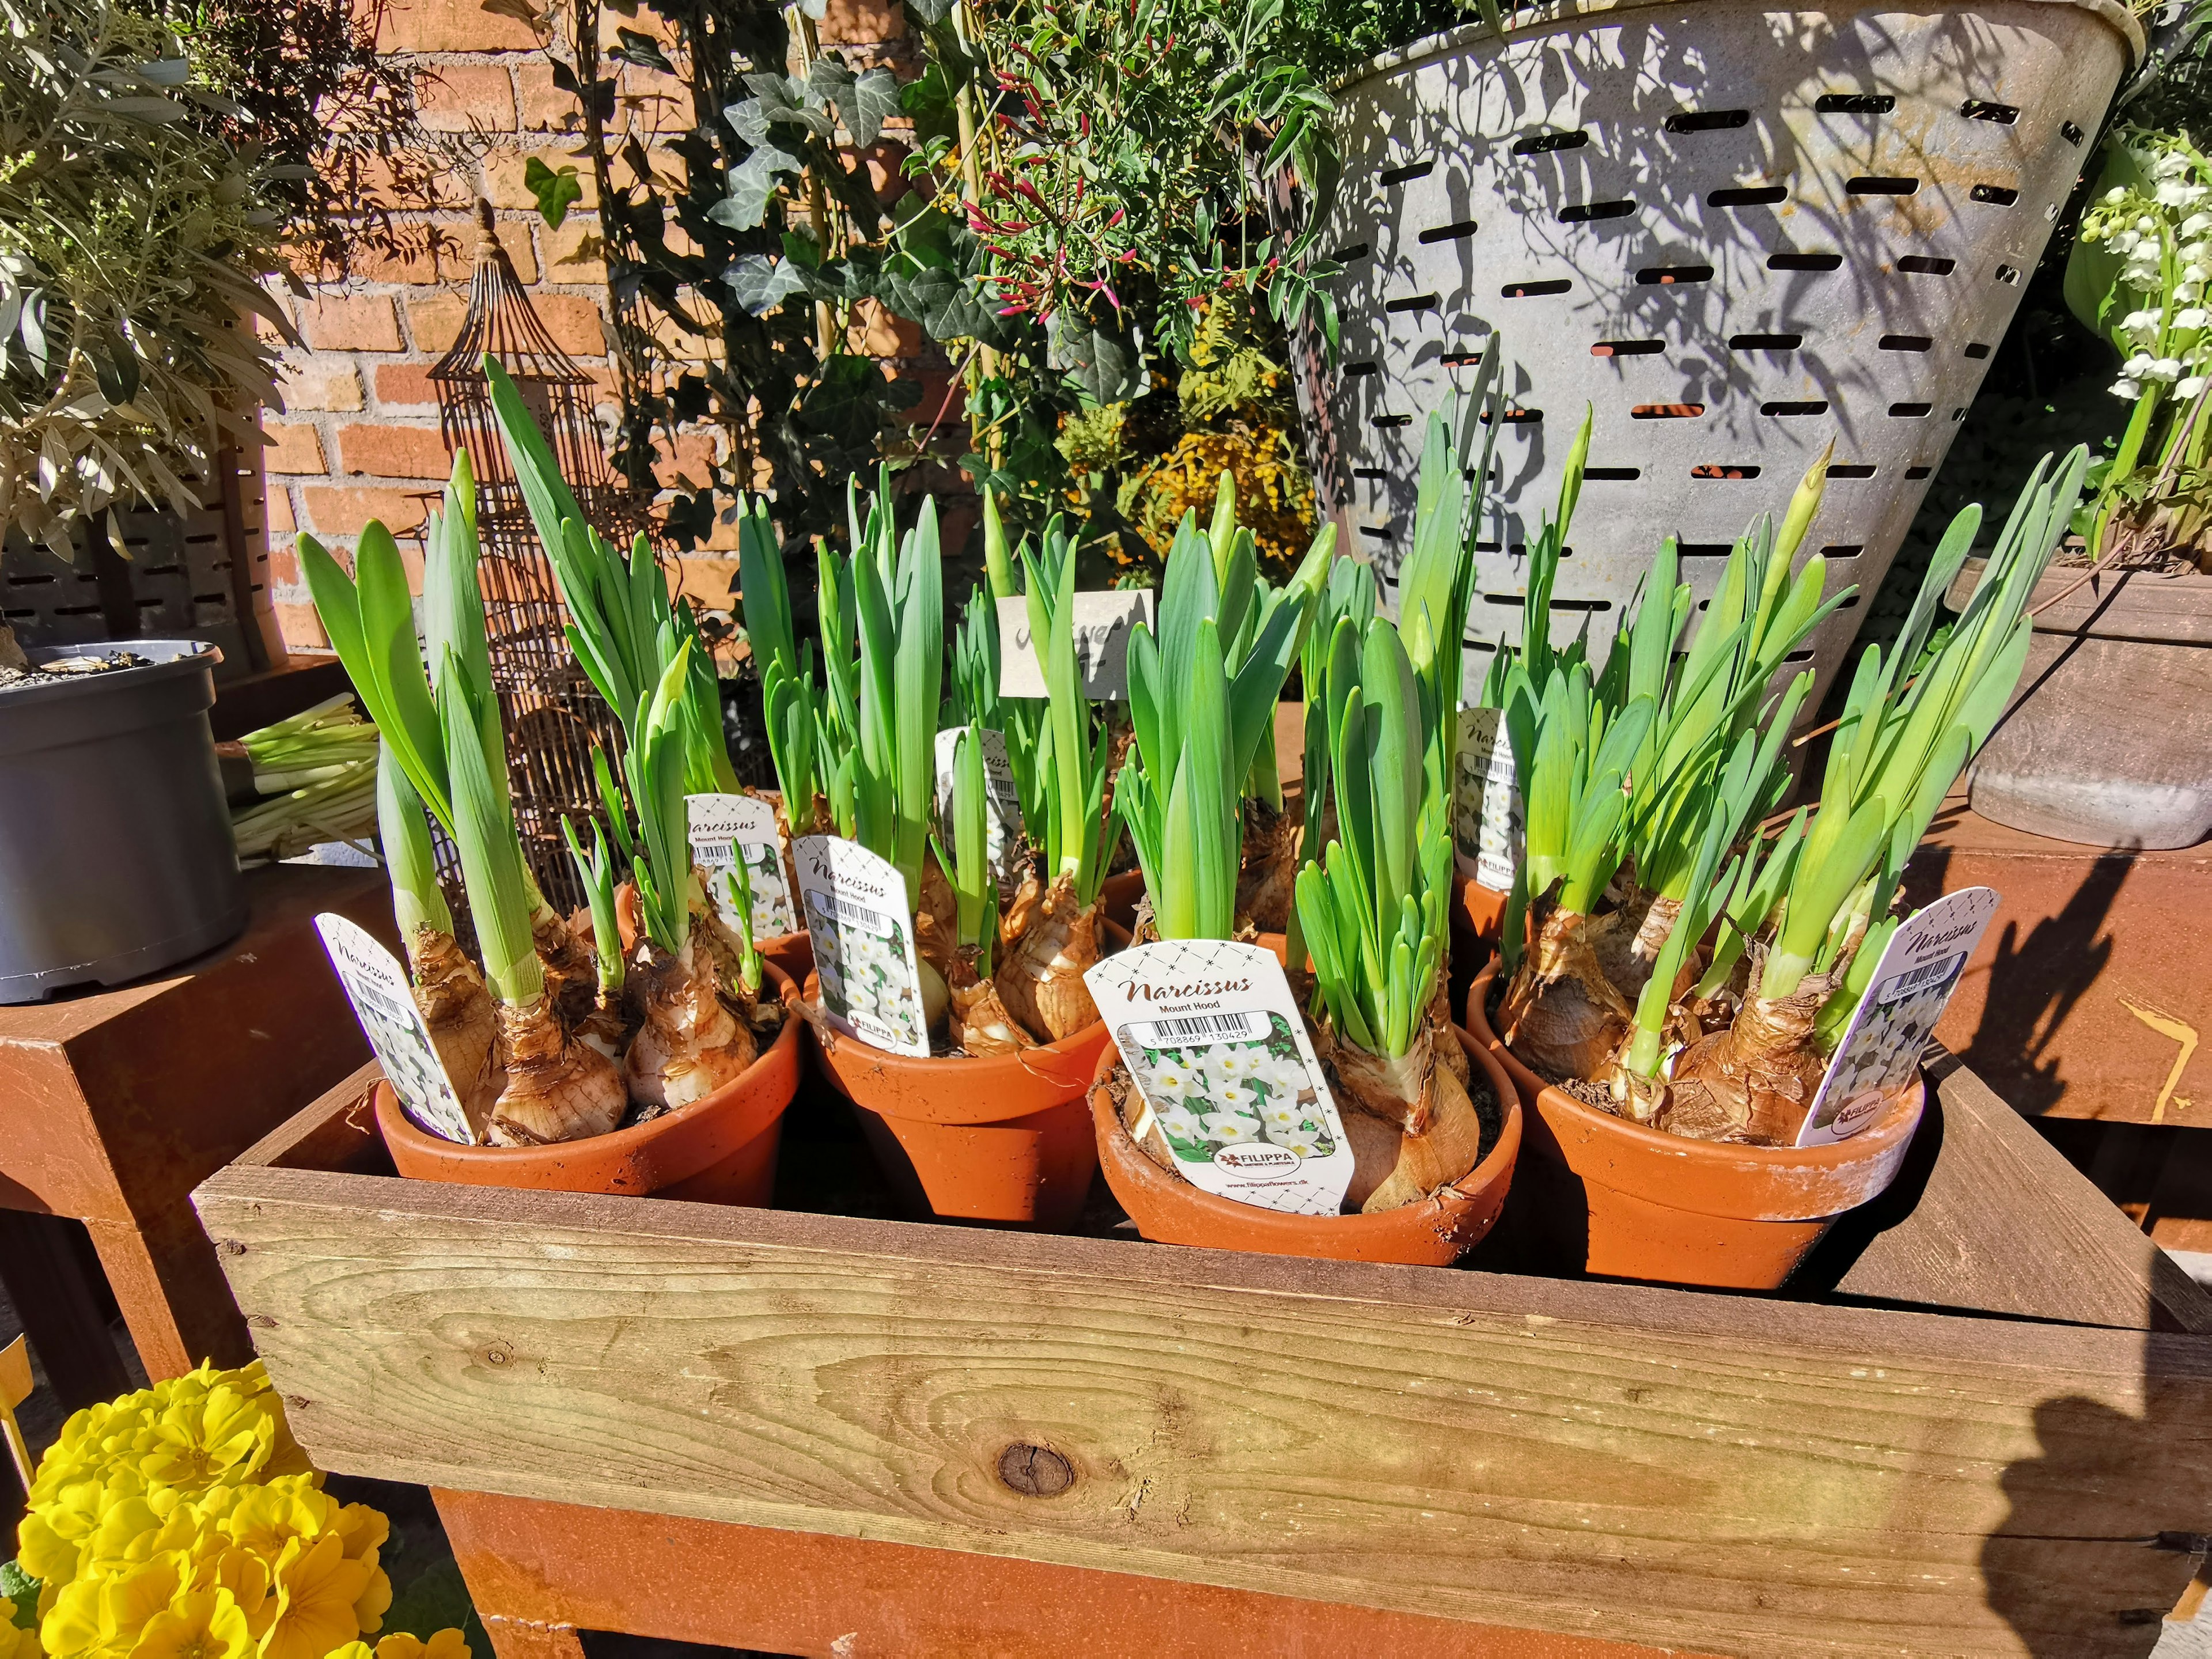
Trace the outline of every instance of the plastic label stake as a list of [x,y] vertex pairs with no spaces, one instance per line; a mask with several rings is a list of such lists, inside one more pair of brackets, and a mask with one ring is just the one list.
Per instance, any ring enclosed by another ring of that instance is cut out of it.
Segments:
[[772,805],[755,796],[726,793],[702,793],[686,796],[688,833],[694,864],[704,875],[707,891],[724,927],[734,933],[738,924],[728,883],[721,878],[733,867],[732,848],[745,864],[750,890],[752,932],[756,941],[799,931],[783,862],[783,838]]
[[[986,857],[1003,899],[1010,899],[1021,873],[1018,831],[1022,822],[1019,796],[1003,732],[980,727],[984,769],[987,826]],[[935,739],[936,792],[939,823],[949,849],[957,853],[954,837],[952,795],[957,741],[969,728],[958,726],[940,731]]]
[[1354,1169],[1339,1112],[1278,958],[1267,948],[1228,941],[1161,941],[1122,951],[1086,969],[1085,980],[1136,1085],[1142,1107],[1130,1133],[1140,1145],[1164,1146],[1183,1177],[1203,1191],[1271,1210],[1310,1215],[1339,1214]]
[[361,1025],[403,1109],[423,1128],[450,1141],[477,1143],[459,1097],[445,1070],[399,961],[366,931],[345,917],[325,912],[315,916],[315,925]]
[[800,837],[793,846],[803,908],[812,942],[824,1018],[835,1030],[889,1052],[919,1058],[928,1058],[930,1048],[904,878],[895,866],[856,843],[833,836]]
[[1987,887],[1972,887],[1944,896],[1901,924],[1889,940],[1829,1064],[1796,1144],[1803,1148],[1846,1139],[1875,1122],[1887,1104],[1910,1080],[1968,961],[2000,902],[1998,893]]
[[1455,777],[1453,820],[1455,868],[1462,876],[1492,891],[1510,892],[1525,842],[1525,816],[1519,790],[1516,760],[1501,709],[1463,707],[1459,712],[1459,741]]

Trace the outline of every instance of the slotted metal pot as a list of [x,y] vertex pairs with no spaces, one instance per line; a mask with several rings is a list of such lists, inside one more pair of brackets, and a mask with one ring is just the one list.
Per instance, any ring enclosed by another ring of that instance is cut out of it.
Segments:
[[[1589,471],[1553,601],[1559,643],[1586,628],[1596,653],[1609,645],[1662,535],[1681,538],[1686,578],[1707,599],[1731,543],[1758,513],[1780,513],[1802,471],[1832,437],[1832,482],[1802,556],[1826,553],[1831,592],[1856,583],[1861,599],[1826,623],[1802,655],[1820,674],[1802,718],[1811,720],[2006,330],[2122,72],[2143,42],[2132,15],[2106,0],[1978,0],[1970,4],[1787,10],[1729,0],[1604,5],[1584,0],[1494,34],[1472,26],[1382,58],[1338,93],[1346,169],[1319,246],[1339,261],[1342,349],[1331,362],[1310,327],[1293,356],[1322,508],[1387,577],[1409,544],[1423,425],[1502,339],[1512,399],[1495,458],[1504,519],[1483,526],[1470,637],[1485,647],[1517,638],[1527,544],[1556,498],[1565,458],[1586,404],[1595,412]],[[1470,684],[1487,669],[1488,648],[1468,652]]]

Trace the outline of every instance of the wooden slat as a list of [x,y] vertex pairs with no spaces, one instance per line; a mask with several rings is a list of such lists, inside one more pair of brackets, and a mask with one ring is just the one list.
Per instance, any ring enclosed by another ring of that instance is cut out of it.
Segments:
[[2212,1299],[2008,1104],[1954,1056],[1932,1048],[1927,1069],[1938,1098],[1897,1182],[1879,1201],[1839,1223],[1820,1249],[1849,1259],[1833,1289],[1847,1296],[2077,1323],[2212,1333]]
[[[198,1201],[302,1441],[323,1468],[477,1490],[993,1554],[1511,1626],[1732,1653],[2142,1654],[2140,1620],[2172,1606],[2190,1564],[2147,1540],[2212,1522],[2212,1340],[1448,1272],[1375,1267],[650,1201],[463,1188],[296,1170],[231,1168],[204,1185]],[[1018,1496],[998,1475],[1002,1455],[1028,1444],[1064,1457],[1073,1483],[1054,1496]]]

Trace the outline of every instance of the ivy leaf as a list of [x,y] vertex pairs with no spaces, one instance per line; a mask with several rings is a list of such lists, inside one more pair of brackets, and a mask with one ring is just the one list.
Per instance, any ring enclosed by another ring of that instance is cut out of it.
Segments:
[[724,118],[742,141],[750,147],[757,147],[767,141],[768,116],[758,98],[751,98],[726,106],[722,112]]
[[547,18],[525,0],[481,0],[480,9],[485,13],[510,18],[521,22],[537,33],[543,34],[546,30]]
[[648,35],[629,28],[619,27],[617,32],[619,44],[611,55],[639,67],[673,73],[674,68],[657,41]]
[[901,112],[901,88],[896,76],[889,68],[878,65],[865,71],[855,79],[848,95],[840,97],[837,102],[855,144],[865,149],[877,143],[888,118]]
[[[926,204],[902,220],[895,234],[898,251],[920,267],[952,270],[957,267],[952,241],[954,221],[933,205]],[[915,191],[903,199],[909,203],[922,201],[921,192]]]
[[727,173],[729,195],[709,210],[708,216],[715,222],[737,231],[757,228],[764,221],[768,206],[776,191],[780,175],[796,175],[801,167],[798,158],[770,143],[757,146],[744,161]]
[[804,228],[791,228],[782,232],[781,242],[787,258],[811,270],[818,270],[823,263],[823,252],[811,231]]
[[556,173],[538,157],[532,155],[525,164],[524,185],[532,192],[542,217],[550,228],[559,229],[570,206],[581,196],[582,189],[575,167],[564,165]]
[[1141,342],[1063,311],[1053,325],[1047,361],[1053,368],[1060,370],[1089,402],[1101,405],[1126,401],[1146,391],[1149,380],[1144,364]]
[[950,15],[953,0],[907,0],[908,9],[919,15],[926,25],[935,25],[940,23]]
[[971,284],[946,269],[926,269],[910,276],[886,278],[884,296],[896,311],[918,323],[933,339],[942,342],[963,338],[1000,343],[999,318],[981,301]]
[[824,55],[815,59],[809,68],[805,84],[811,95],[820,102],[842,104],[855,83],[856,76],[834,58]]
[[920,389],[909,383],[895,391],[871,358],[840,354],[826,361],[817,380],[802,402],[799,413],[804,427],[851,450],[872,450],[890,409],[915,402]]
[[723,279],[748,313],[757,318],[779,308],[790,296],[806,291],[805,269],[789,258],[772,263],[766,255],[755,253],[741,256],[723,274]]

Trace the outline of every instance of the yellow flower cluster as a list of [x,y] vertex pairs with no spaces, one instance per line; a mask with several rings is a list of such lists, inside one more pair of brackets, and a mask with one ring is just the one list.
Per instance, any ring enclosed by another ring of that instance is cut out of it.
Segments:
[[1316,531],[1312,486],[1281,428],[1262,429],[1188,432],[1144,482],[1136,516],[1146,541],[1164,558],[1185,511],[1195,511],[1201,527],[1210,520],[1221,472],[1229,471],[1234,479],[1239,523],[1253,531],[1261,573],[1282,580],[1305,555]]
[[[392,1593],[379,1560],[389,1523],[375,1509],[331,1499],[287,1428],[281,1407],[258,1362],[239,1371],[208,1367],[74,1415],[39,1466],[19,1535],[21,1570],[40,1582],[36,1638],[0,1618],[0,1659],[368,1659]],[[447,1630],[425,1644],[410,1635],[388,1636],[374,1649],[374,1659],[469,1659],[459,1631]]]

